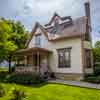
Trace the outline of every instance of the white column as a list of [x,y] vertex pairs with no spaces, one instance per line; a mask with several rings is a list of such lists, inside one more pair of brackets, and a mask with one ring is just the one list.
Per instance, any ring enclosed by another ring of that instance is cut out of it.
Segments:
[[40,72],[40,66],[39,61],[40,63],[39,59],[39,55],[40,55],[38,51],[37,54],[37,64],[39,74]]
[[24,56],[25,60],[25,66],[27,66],[27,56]]

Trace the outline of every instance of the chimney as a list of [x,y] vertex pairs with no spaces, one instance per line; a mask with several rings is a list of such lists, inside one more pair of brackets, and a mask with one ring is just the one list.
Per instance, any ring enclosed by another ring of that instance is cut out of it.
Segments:
[[90,2],[91,1],[87,0],[85,2],[85,12],[86,16],[88,19],[88,24],[91,28],[91,21],[90,8]]

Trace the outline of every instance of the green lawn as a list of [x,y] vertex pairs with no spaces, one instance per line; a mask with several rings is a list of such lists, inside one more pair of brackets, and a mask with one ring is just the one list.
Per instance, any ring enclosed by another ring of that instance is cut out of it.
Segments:
[[29,86],[31,87],[21,85],[11,84],[2,83],[5,88],[6,92],[6,95],[2,98],[0,98],[0,100],[9,100],[10,96],[11,96],[11,92],[12,88],[16,87],[24,91],[25,91],[27,96],[22,100],[100,100],[100,90],[93,89],[83,88],[71,86],[58,84],[54,84],[52,83],[51,85],[51,83],[35,86],[33,87]]
[[0,66],[0,72],[1,72],[4,71],[2,72],[8,71],[8,69]]

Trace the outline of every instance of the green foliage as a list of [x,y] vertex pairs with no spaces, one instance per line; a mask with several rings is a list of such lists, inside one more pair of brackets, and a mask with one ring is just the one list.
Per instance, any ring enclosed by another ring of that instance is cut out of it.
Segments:
[[95,48],[100,48],[100,41],[97,41],[95,44]]
[[7,82],[8,77],[9,75],[8,71],[0,71],[0,82]]
[[100,76],[94,75],[86,75],[84,81],[92,83],[100,84]]
[[12,96],[11,100],[23,100],[21,99],[25,98],[25,92],[19,89],[15,88],[12,90]]
[[95,44],[94,48],[93,49],[94,62],[100,62],[100,41],[97,41]]
[[3,97],[5,93],[4,87],[0,84],[0,97]]
[[1,18],[0,21],[0,61],[2,61],[6,59],[7,60],[8,60],[8,56],[12,54],[12,53],[18,49],[25,48],[25,44],[28,37],[28,36],[27,32],[28,33],[25,29],[23,25],[19,22],[16,22],[12,20],[7,20],[3,18]]
[[8,82],[12,83],[25,84],[29,84],[27,85],[34,84],[38,84],[44,82],[44,80],[37,75],[25,74],[12,74],[7,80]]

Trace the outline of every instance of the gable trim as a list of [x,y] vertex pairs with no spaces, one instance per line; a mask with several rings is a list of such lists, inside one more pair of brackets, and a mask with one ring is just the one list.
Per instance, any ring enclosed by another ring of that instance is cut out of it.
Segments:
[[72,20],[71,16],[68,16],[64,17],[58,16],[60,15],[55,12],[53,16],[49,22],[50,23],[43,25],[46,27],[50,25],[51,25],[55,18],[56,17],[57,17],[63,21],[64,20],[68,19]]
[[26,46],[28,46],[33,37],[34,36],[37,29],[39,27],[42,31],[48,40],[49,40],[49,38],[47,32],[42,25],[40,25],[37,21],[32,31],[28,40],[26,44]]

